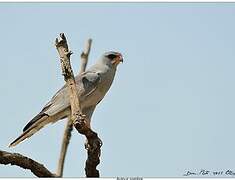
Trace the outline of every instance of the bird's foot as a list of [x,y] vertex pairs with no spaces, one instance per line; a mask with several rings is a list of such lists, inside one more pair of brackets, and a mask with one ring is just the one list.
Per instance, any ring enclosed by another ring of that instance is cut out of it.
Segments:
[[84,115],[80,114],[76,120],[75,120],[73,124],[74,124],[74,126],[80,133],[84,134],[89,128],[89,126],[87,124],[86,119],[86,115]]
[[81,120],[85,120],[86,119],[86,115],[84,114],[79,114],[78,118]]

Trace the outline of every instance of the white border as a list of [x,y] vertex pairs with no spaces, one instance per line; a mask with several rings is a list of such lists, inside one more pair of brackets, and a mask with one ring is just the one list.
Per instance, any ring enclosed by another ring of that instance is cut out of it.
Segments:
[[[218,0],[178,0],[145,0],[147,1],[139,0],[97,0],[67,0],[69,1],[63,0],[42,0],[38,1],[28,0],[0,0],[0,3],[12,3],[27,2],[31,3],[46,2],[44,3],[52,2],[56,3],[57,2],[62,3],[81,2],[87,3],[88,1],[89,3],[96,2],[103,2],[122,3],[128,2],[137,3],[147,3],[156,2],[160,3],[161,2],[165,3],[178,2],[191,2],[189,3],[196,2],[205,2],[203,3],[210,2],[224,2],[222,3],[229,2],[235,2],[235,0],[228,0],[224,1]],[[113,178],[92,178],[92,180],[116,180],[117,178],[115,177]],[[161,179],[159,180],[176,179],[174,178],[144,178],[143,176],[143,180],[148,179]],[[61,179],[72,179],[81,180],[86,179],[88,178],[79,177],[77,178],[63,178]],[[17,180],[18,178],[1,178],[0,176],[0,179],[7,180]],[[23,179],[30,180],[35,180],[35,178],[21,178],[19,179],[25,180]],[[200,180],[206,180],[209,178],[201,178],[199,177]],[[184,177],[177,177],[177,179],[185,179]],[[51,178],[44,178],[44,180],[51,180]],[[190,179],[194,178],[196,177],[190,177],[186,179]],[[211,178],[211,177],[208,179],[219,179],[217,178]],[[56,180],[61,178],[54,178],[52,178]],[[229,179],[227,178],[218,178],[221,179]]]
[[42,2],[61,2],[65,3],[74,2],[85,2],[83,3],[90,2],[88,3],[95,2],[119,2],[123,2],[142,3],[159,2],[191,2],[205,2],[203,3],[210,2],[235,2],[235,0],[228,0],[224,1],[218,0],[145,0],[147,1],[139,0],[101,0],[70,0],[66,1],[66,0],[35,0],[37,1],[29,0],[0,0],[0,2],[5,2],[3,3],[12,2],[10,3],[19,2],[29,2],[33,3]]

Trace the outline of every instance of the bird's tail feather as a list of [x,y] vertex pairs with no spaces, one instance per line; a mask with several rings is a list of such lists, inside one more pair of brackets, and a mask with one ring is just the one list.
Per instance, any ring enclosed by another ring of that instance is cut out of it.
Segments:
[[41,118],[36,121],[33,125],[26,130],[17,138],[8,146],[11,147],[15,146],[27,138],[31,137],[34,134],[42,128],[47,124],[51,122],[50,117],[48,116],[42,116]]
[[68,116],[71,113],[70,108],[71,107],[69,107],[64,110],[52,116],[50,116],[43,112],[43,111],[41,112],[36,116],[26,125],[22,134],[9,145],[9,147],[11,147],[15,146],[27,138],[31,137],[34,134],[46,125],[50,123],[53,123]]

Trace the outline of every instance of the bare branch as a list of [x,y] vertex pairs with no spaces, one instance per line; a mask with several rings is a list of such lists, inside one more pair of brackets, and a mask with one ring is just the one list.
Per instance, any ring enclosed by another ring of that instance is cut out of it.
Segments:
[[92,41],[92,39],[88,39],[85,43],[84,51],[81,53],[81,61],[80,70],[79,74],[80,74],[86,70],[87,63],[88,61],[88,57],[90,52]]
[[[73,129],[73,123],[71,117],[68,117],[68,120],[64,131],[64,135],[63,136],[61,149],[60,156],[58,163],[57,172],[58,177],[62,177],[63,176],[63,172],[65,160],[66,155],[68,146],[71,138],[71,132]],[[86,70],[86,68],[91,47],[92,39],[88,39],[85,43],[84,51],[83,51],[81,55],[80,67],[80,74]]]
[[15,165],[24,169],[29,169],[35,176],[40,177],[57,177],[56,175],[52,173],[45,167],[41,164],[33,160],[32,159],[22,155],[18,153],[12,153],[0,150],[0,164],[2,164],[9,165],[7,164]]
[[78,93],[76,89],[76,85],[73,73],[70,62],[70,57],[71,53],[70,53],[65,35],[62,32],[60,35],[60,40],[56,39],[56,44],[55,44],[59,54],[61,61],[62,70],[66,84],[69,90],[70,97],[71,111],[71,117],[75,128],[76,128],[78,132],[86,136],[88,143],[87,149],[88,151],[88,158],[86,162],[86,166],[85,168],[87,177],[99,177],[99,171],[95,169],[99,162],[101,142],[102,141],[98,138],[97,134],[88,127],[84,116],[81,111]]
[[[93,132],[85,123],[85,118],[82,114],[78,97],[78,94],[76,90],[76,86],[74,77],[70,62],[70,57],[72,53],[68,48],[67,40],[63,33],[60,34],[60,39],[56,39],[56,47],[60,56],[62,71],[62,73],[69,89],[71,108],[71,115],[68,120],[64,134],[63,141],[61,149],[60,158],[58,163],[57,174],[52,173],[43,165],[30,158],[29,158],[18,153],[12,153],[0,150],[0,164],[9,165],[7,164],[15,165],[22,168],[31,170],[34,175],[38,177],[62,177],[65,158],[67,150],[68,145],[71,137],[71,133],[74,124],[79,133],[83,134],[87,137],[88,141],[88,157],[85,168],[87,177],[99,177],[99,171],[95,169],[99,162],[100,150],[101,144],[101,140],[98,138],[97,133]],[[86,68],[92,40],[89,39],[81,56],[81,66],[80,73],[84,72]]]
[[75,79],[74,76],[73,71],[71,67],[70,60],[70,56],[72,53],[73,52],[69,51],[67,41],[65,36],[64,33],[61,33],[60,35],[60,39],[56,38],[56,40],[55,44],[60,57],[61,62],[62,74],[69,90],[70,102],[71,106],[71,110],[72,114],[71,117],[74,121],[80,115],[78,114],[82,114],[78,97],[78,93],[76,89]]
[[60,157],[58,162],[57,171],[57,175],[58,177],[62,177],[63,176],[63,172],[65,160],[66,155],[68,146],[71,138],[71,133],[73,129],[73,123],[70,116],[69,115],[68,119],[65,129],[62,141],[61,151],[60,153]]

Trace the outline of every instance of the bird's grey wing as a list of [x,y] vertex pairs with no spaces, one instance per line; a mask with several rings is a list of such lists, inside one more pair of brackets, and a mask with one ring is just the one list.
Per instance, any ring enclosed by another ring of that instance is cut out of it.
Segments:
[[[33,118],[24,128],[23,131],[25,131],[39,120],[44,116],[52,116],[64,110],[70,106],[69,94],[68,89],[66,85],[64,85],[52,98],[43,108],[40,113]],[[75,77],[78,93],[78,95],[82,98],[83,98],[90,95],[96,89],[97,85],[100,80],[100,74],[95,72],[89,71],[86,72],[80,75]]]
[[81,80],[82,84],[81,82],[83,89],[83,91],[82,91],[80,96],[83,98],[85,98],[94,92],[98,86],[98,85],[101,80],[100,74],[98,72],[89,71],[85,72],[85,73],[81,75]]
[[42,108],[46,110],[43,112],[50,116],[52,116],[62,111],[68,107],[69,107],[70,104],[69,99],[69,94],[68,89],[66,85],[64,85],[52,98],[45,106],[46,107]]
[[[100,74],[95,72],[88,71],[84,73],[83,73],[75,78],[76,82],[77,92],[78,90],[78,95],[81,101],[85,100],[85,98],[94,92],[101,78],[100,79]],[[49,115],[54,115],[70,106],[69,93],[67,86],[65,85],[62,89],[55,94],[50,102],[44,107],[48,109],[44,112]],[[50,107],[48,108],[47,108],[48,106]]]
[[[49,109],[51,105],[51,101],[49,101],[43,108],[33,119],[29,121],[23,129],[23,133],[25,131],[30,127],[36,122],[42,118],[47,116],[48,117],[50,116],[46,113],[44,112]],[[63,89],[65,88],[63,87],[54,95],[56,95]]]
[[65,86],[63,86],[52,98],[43,108],[33,119],[29,121],[23,129],[23,133],[24,132],[27,130],[34,124],[40,120],[45,116],[49,117],[51,114],[47,112],[48,109],[49,111],[52,105],[54,100],[63,97],[61,96],[64,92],[65,94]]

